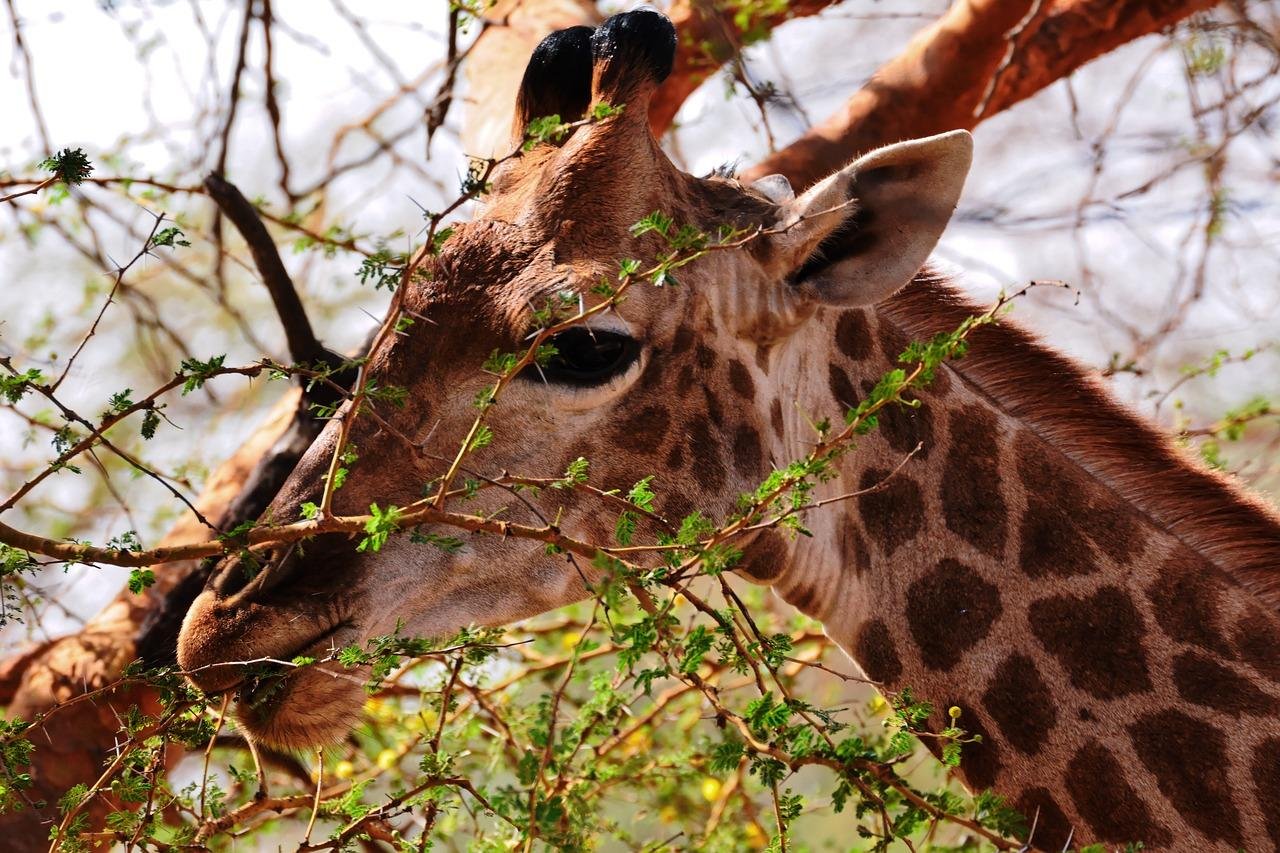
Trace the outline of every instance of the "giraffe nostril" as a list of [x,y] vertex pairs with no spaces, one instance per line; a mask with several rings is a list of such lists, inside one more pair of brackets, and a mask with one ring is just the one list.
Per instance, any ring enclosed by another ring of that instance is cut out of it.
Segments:
[[[336,586],[338,570],[344,563],[343,558],[350,555],[350,543],[341,534],[325,534],[303,543],[297,542],[283,545],[261,553],[243,553],[226,558],[215,568],[209,586],[219,599],[232,606],[241,606],[252,602],[263,603],[268,596],[277,601],[292,596],[318,591],[330,591]],[[305,573],[301,571],[305,562],[307,567]]]
[[253,565],[245,561],[241,554],[224,558],[215,565],[210,576],[209,587],[215,591],[220,598],[229,597],[241,591],[253,577],[256,571]]
[[224,559],[214,570],[210,585],[220,599],[231,600],[252,599],[278,586],[294,570],[296,546],[291,545],[259,553],[245,552]]

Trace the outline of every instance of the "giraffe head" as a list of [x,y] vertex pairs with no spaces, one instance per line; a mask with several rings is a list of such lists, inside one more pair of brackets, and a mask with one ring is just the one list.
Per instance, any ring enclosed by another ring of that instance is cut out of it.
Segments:
[[[664,155],[645,121],[649,96],[671,69],[676,37],[668,20],[649,10],[613,16],[597,30],[581,27],[552,34],[533,53],[519,93],[514,139],[525,140],[532,120],[554,114],[571,123],[605,102],[622,111],[581,125],[563,138],[541,142],[497,168],[481,215],[457,229],[420,279],[403,283],[402,308],[413,324],[386,339],[370,356],[367,377],[378,386],[408,389],[403,408],[377,403],[353,420],[348,443],[358,457],[332,503],[336,514],[366,514],[371,504],[407,506],[436,486],[478,414],[472,401],[495,380],[480,368],[493,351],[521,352],[536,325],[532,311],[568,294],[588,308],[605,297],[591,290],[602,279],[615,281],[622,258],[653,259],[668,247],[657,233],[635,234],[631,226],[654,211],[708,233],[726,225],[753,236],[738,248],[713,251],[678,271],[678,283],[636,282],[619,305],[555,336],[556,356],[524,371],[504,389],[490,417],[493,441],[468,455],[457,482],[515,474],[553,479],[579,456],[590,460],[590,481],[602,488],[627,488],[643,475],[656,474],[657,513],[675,523],[692,509],[720,518],[779,461],[766,395],[755,394],[778,350],[799,345],[806,319],[825,306],[872,305],[908,283],[932,250],[955,205],[970,161],[971,141],[963,131],[870,152],[797,198],[777,175],[749,187],[721,177],[697,178],[681,172]],[[358,552],[355,539],[330,533],[276,554],[252,579],[236,560],[224,560],[186,618],[179,642],[179,661],[206,690],[228,689],[245,677],[233,662],[291,658],[390,633],[441,637],[472,624],[499,625],[585,598],[594,570],[583,561],[548,555],[542,545],[490,535],[467,536],[456,552],[394,536],[378,551]],[[266,702],[242,702],[243,723],[261,739],[288,747],[332,740],[352,726],[362,701],[361,678],[328,664],[291,673]],[[608,543],[618,508],[571,490],[522,491],[485,486],[458,510],[536,526],[555,519],[566,535]],[[318,500],[341,429],[335,419],[309,449],[263,520],[296,521],[302,502]]]

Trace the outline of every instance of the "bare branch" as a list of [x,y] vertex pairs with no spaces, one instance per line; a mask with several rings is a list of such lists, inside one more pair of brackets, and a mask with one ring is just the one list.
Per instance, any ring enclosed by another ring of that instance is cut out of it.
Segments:
[[1036,14],[1031,14],[1033,0],[975,0],[954,4],[946,14],[916,36],[905,50],[885,65],[840,110],[789,145],[744,172],[743,179],[749,181],[774,173],[786,175],[798,190],[811,185],[861,153],[897,140],[975,126],[981,121],[1037,93],[1092,60],[1129,41],[1159,31],[1192,14],[1215,5],[1215,0],[1183,0],[1155,5],[1139,0],[1057,0]]
[[295,362],[322,363],[337,366],[342,360],[340,356],[325,348],[315,335],[293,282],[284,266],[274,242],[254,207],[235,186],[216,173],[211,173],[204,179],[204,186],[221,211],[235,226],[249,246],[256,266],[270,295],[284,329],[290,356]]

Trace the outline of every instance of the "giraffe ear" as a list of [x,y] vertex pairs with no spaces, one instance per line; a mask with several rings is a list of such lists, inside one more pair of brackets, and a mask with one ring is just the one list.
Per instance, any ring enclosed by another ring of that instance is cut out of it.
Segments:
[[950,219],[959,198],[972,159],[972,138],[968,132],[961,130],[921,139],[898,143],[872,151],[821,182],[783,209],[782,230],[777,239],[778,257],[788,266],[787,285],[803,300],[842,306],[863,306],[882,301],[910,282],[926,261]]

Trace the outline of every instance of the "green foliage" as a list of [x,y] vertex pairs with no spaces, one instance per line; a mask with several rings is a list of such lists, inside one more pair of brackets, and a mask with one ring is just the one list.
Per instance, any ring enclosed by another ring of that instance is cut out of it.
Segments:
[[357,278],[362,285],[373,281],[375,290],[385,289],[393,292],[400,286],[407,259],[404,255],[391,253],[385,246],[380,246],[373,254],[363,259],[356,273]]
[[152,248],[159,247],[175,248],[180,246],[183,247],[188,247],[192,244],[185,237],[184,232],[178,227],[171,226],[167,228],[159,230],[153,235],[150,245]]
[[146,440],[153,439],[160,422],[160,415],[157,408],[153,407],[145,410],[140,427],[140,434]]
[[23,373],[11,375],[0,374],[0,395],[11,404],[16,404],[35,386],[42,384],[44,380],[43,374],[37,369],[29,369]]
[[39,565],[29,552],[0,543],[0,627],[6,625],[12,620],[21,620],[23,601],[21,593],[25,586],[28,578],[34,578],[37,574]]
[[81,148],[67,148],[45,159],[39,164],[41,169],[52,172],[55,179],[63,184],[72,185],[80,184],[92,174],[93,166]]
[[180,364],[179,376],[185,379],[181,392],[183,396],[203,387],[205,382],[217,374],[223,366],[226,356],[224,354],[215,356],[203,361],[193,358],[184,359]]
[[369,510],[369,519],[365,524],[365,535],[356,547],[358,552],[376,552],[381,550],[390,536],[399,530],[402,511],[394,506],[388,506],[384,509],[380,509],[377,503],[372,503]]
[[153,570],[142,568],[137,568],[131,570],[127,585],[129,590],[135,594],[139,594],[154,584],[156,579]]

